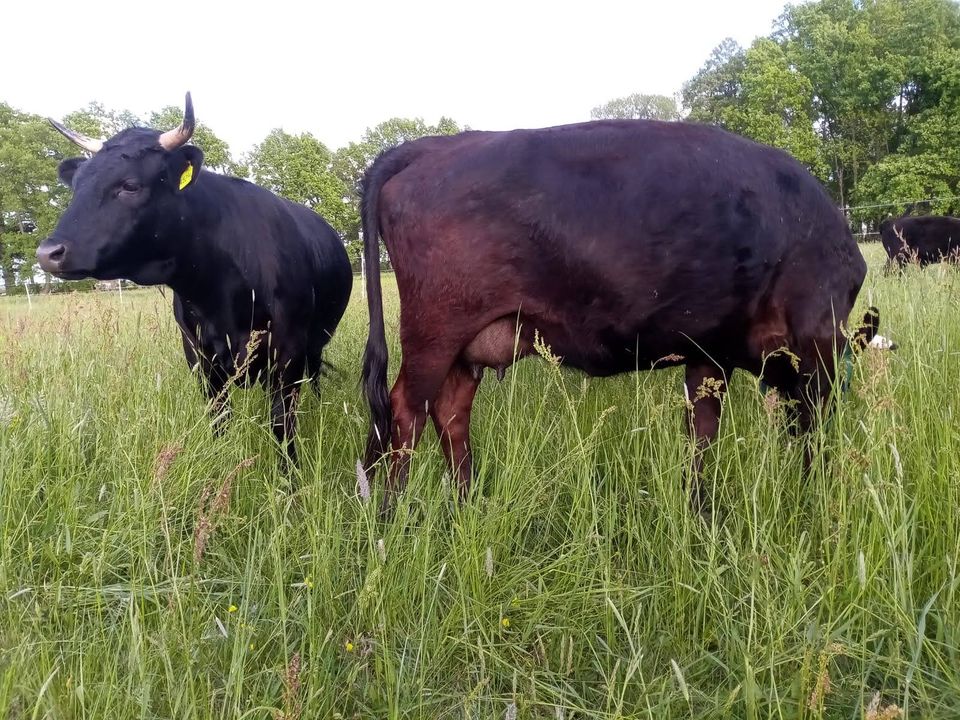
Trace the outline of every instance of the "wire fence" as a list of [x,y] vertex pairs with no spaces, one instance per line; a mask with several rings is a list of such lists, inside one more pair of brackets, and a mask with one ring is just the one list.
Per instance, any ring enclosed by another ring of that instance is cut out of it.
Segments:
[[857,210],[872,209],[887,207],[904,207],[912,205],[927,204],[938,202],[950,202],[956,200],[960,200],[960,196],[947,196],[949,197],[929,198],[910,200],[900,200],[891,202],[866,205],[852,206],[843,206],[839,209],[846,213]]
[[856,221],[851,215],[867,210],[879,210],[885,208],[907,208],[907,214],[912,214],[915,208],[929,208],[934,203],[948,203],[960,200],[960,196],[946,196],[907,200],[900,200],[889,202],[850,206],[841,206],[840,208],[847,218],[853,237],[859,242],[871,242],[879,239],[880,234],[877,229],[884,218],[892,213],[878,213],[864,220],[862,213]]

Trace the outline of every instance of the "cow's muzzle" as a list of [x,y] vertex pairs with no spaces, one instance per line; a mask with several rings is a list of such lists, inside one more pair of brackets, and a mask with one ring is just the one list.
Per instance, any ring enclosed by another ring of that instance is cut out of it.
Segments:
[[65,244],[55,240],[51,239],[44,242],[38,247],[36,255],[43,271],[64,279],[80,279],[86,277],[86,273],[67,270],[66,260],[69,253]]

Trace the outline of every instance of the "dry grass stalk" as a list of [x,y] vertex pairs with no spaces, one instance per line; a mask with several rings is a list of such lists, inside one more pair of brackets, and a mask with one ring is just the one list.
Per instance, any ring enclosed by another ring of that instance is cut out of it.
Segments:
[[302,714],[302,702],[299,696],[301,685],[300,675],[302,670],[300,654],[296,652],[288,663],[284,676],[283,710],[277,712],[275,716],[276,720],[299,720]]
[[891,353],[869,348],[863,355],[861,362],[864,367],[863,382],[859,394],[873,409],[879,412],[889,411],[896,408],[896,402],[892,391],[890,378],[891,370]]
[[903,712],[895,703],[885,707],[881,707],[881,695],[878,690],[873,696],[864,713],[864,720],[895,720],[903,716]]
[[371,490],[367,474],[362,462],[359,458],[356,464],[356,470],[358,493],[364,504],[370,503],[371,495]]
[[172,464],[176,458],[183,450],[182,446],[174,444],[170,444],[161,449],[155,458],[152,472],[153,482],[155,486],[161,484],[166,477]]
[[255,358],[260,345],[268,332],[263,330],[252,330],[244,350],[245,354],[242,359],[239,353],[234,357],[235,370],[218,394],[209,401],[208,405],[213,408],[220,408],[226,400],[231,387],[240,379],[246,376]]
[[771,423],[775,421],[778,415],[781,406],[780,397],[778,391],[773,388],[769,388],[763,397],[763,409],[768,419]]
[[233,482],[240,471],[253,465],[258,456],[254,456],[240,462],[225,478],[218,493],[207,507],[207,502],[211,494],[210,486],[205,486],[199,503],[198,516],[194,534],[194,552],[195,562],[199,563],[203,556],[207,543],[215,528],[218,521],[229,509],[230,496]]
[[831,643],[824,648],[819,655],[819,669],[814,688],[808,701],[808,707],[812,710],[816,711],[820,709],[825,698],[832,690],[832,684],[829,672],[829,662],[832,657],[843,653],[843,647],[837,643]]
[[694,402],[707,398],[711,398],[722,399],[722,393],[724,389],[724,383],[721,379],[710,377],[706,377],[698,387],[695,395]]

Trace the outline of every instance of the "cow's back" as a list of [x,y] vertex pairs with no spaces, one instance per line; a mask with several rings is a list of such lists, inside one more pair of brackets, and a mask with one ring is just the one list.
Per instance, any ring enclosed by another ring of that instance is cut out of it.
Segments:
[[816,180],[788,155],[711,127],[681,123],[610,121],[536,130],[463,134],[447,138],[426,138],[395,150],[403,169],[384,184],[380,205],[383,233],[399,280],[402,308],[407,294],[412,304],[441,300],[421,297],[432,289],[445,297],[445,307],[493,318],[523,309],[572,363],[599,374],[630,369],[624,363],[646,363],[677,350],[679,335],[709,344],[737,342],[759,310],[776,301],[794,313],[847,315],[865,274],[865,264],[840,213]]
[[348,296],[351,277],[348,259],[339,236],[322,217],[308,208],[278,196],[263,188],[243,180],[204,173],[207,196],[198,201],[217,210],[210,220],[206,240],[233,257],[246,283],[265,297],[289,299],[290,304],[302,304],[304,298],[312,298],[315,289],[327,287],[329,296],[344,295],[335,285],[345,283]]
[[[347,305],[353,278],[343,245],[335,231],[316,213],[246,181],[204,172],[190,199],[193,222],[188,241],[203,247],[210,264],[196,280],[207,288],[181,290],[182,314],[202,329],[205,354],[230,357],[249,342],[252,331],[271,331],[271,347],[286,357],[300,357],[314,347],[318,351],[329,341]],[[218,296],[200,305],[189,298],[206,294],[208,288]],[[251,374],[259,370],[259,364],[252,365]]]

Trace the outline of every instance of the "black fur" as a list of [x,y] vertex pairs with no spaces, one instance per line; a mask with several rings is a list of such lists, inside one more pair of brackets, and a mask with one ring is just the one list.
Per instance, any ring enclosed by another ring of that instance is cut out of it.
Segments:
[[[158,131],[136,127],[117,134],[91,159],[66,159],[60,166],[61,179],[73,188],[74,196],[53,234],[37,249],[43,270],[64,278],[130,279],[144,285],[168,285],[174,292],[174,314],[181,330],[185,358],[190,366],[198,365],[215,417],[224,416],[227,384],[264,381],[272,392],[274,433],[293,458],[294,412],[299,386],[305,372],[315,380],[323,368],[322,352],[341,319],[351,292],[352,274],[341,238],[318,214],[248,182],[204,170],[202,150],[189,144],[168,152],[159,146]],[[181,190],[180,179],[189,162],[193,169],[192,180]]]

